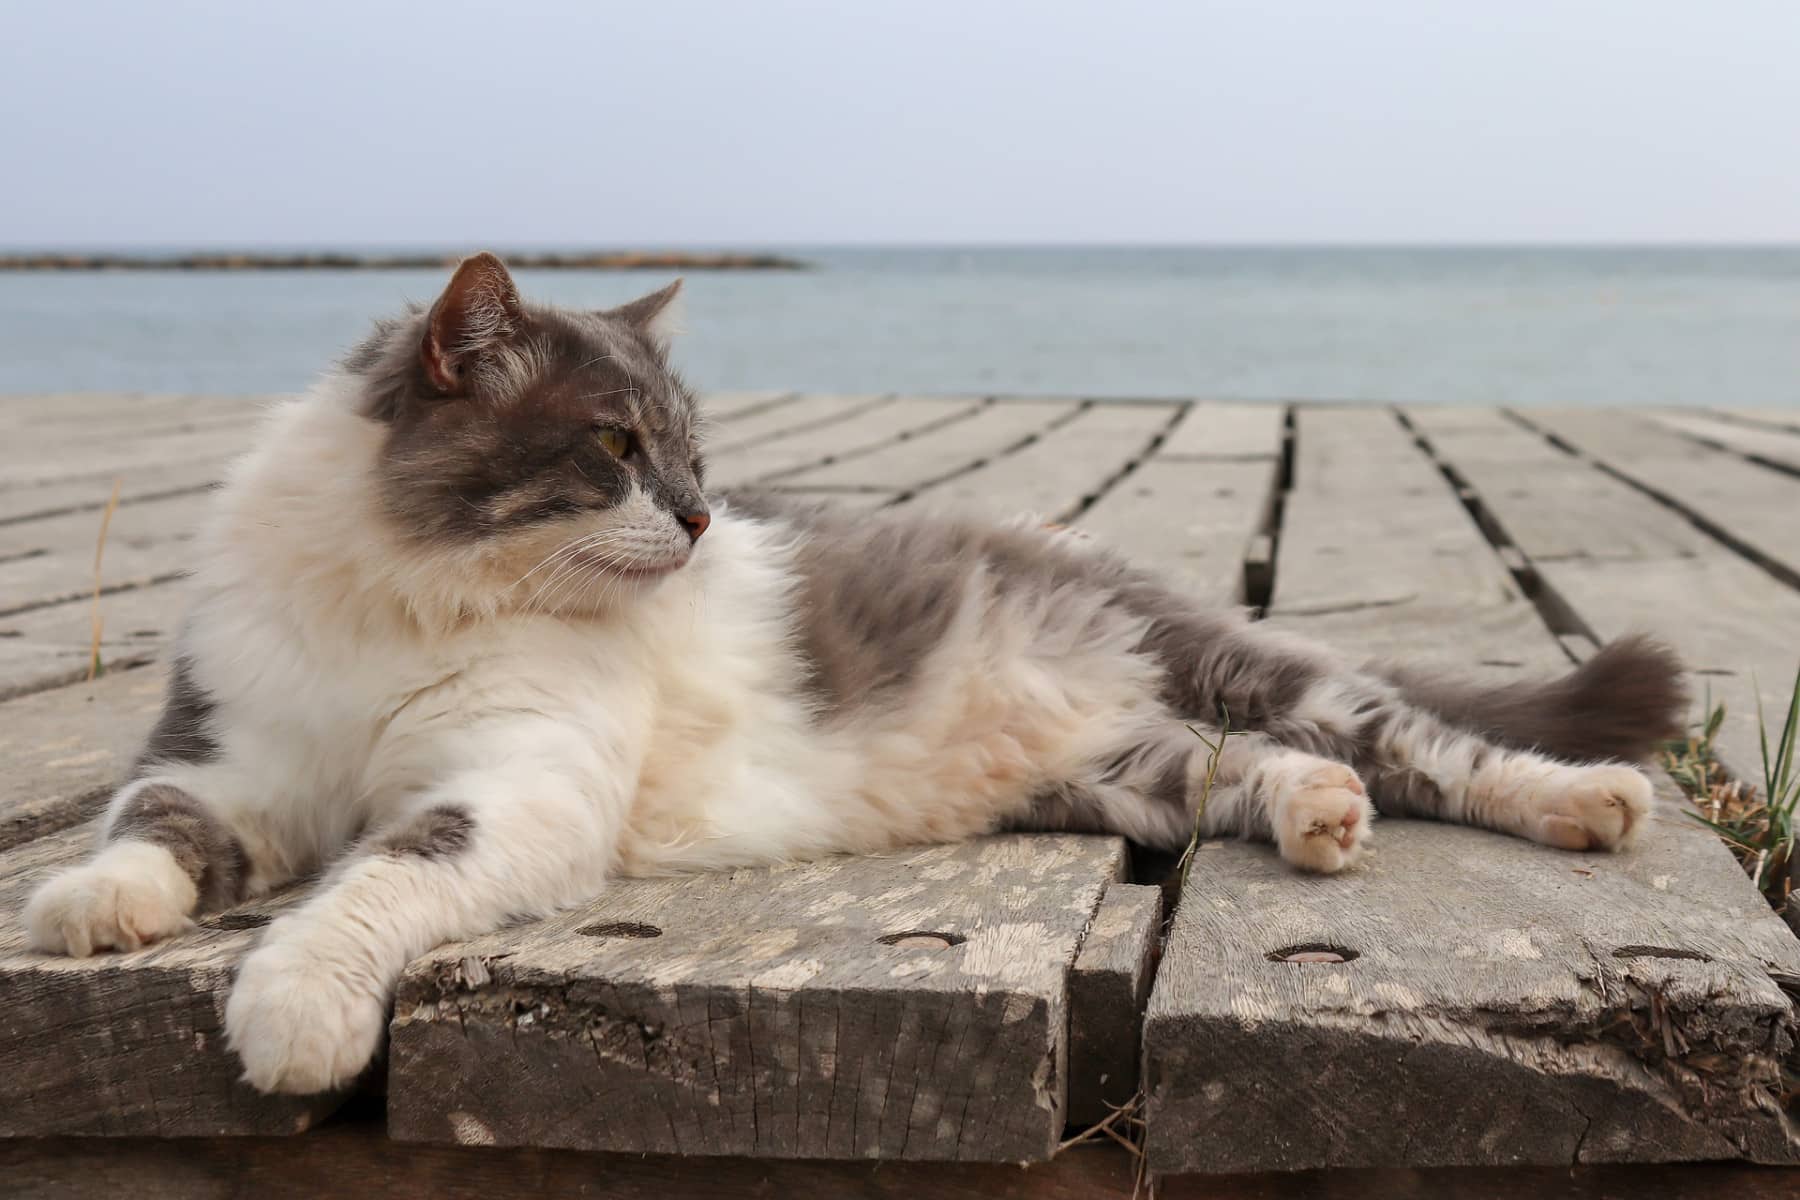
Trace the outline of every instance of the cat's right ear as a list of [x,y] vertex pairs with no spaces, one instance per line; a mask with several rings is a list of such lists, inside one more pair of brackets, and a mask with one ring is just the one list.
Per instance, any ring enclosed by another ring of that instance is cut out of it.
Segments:
[[522,316],[517,288],[500,258],[484,251],[462,261],[447,286],[430,311],[421,348],[421,364],[428,379],[440,393],[452,394],[460,390],[469,360],[515,332]]

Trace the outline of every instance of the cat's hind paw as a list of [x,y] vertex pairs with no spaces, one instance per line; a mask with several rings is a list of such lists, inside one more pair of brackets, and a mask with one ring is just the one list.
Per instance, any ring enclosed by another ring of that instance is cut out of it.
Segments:
[[1303,870],[1329,875],[1357,863],[1367,849],[1374,810],[1362,782],[1349,766],[1308,756],[1310,761],[1294,770],[1285,781],[1273,814],[1277,847],[1284,860]]
[[165,847],[145,842],[127,840],[113,843],[92,861],[54,875],[37,889],[25,907],[23,920],[29,944],[38,951],[82,957],[104,950],[131,951],[190,929],[198,897],[196,885]]
[[343,1089],[361,1073],[379,1049],[387,1026],[387,1000],[382,990],[365,986],[356,967],[324,961],[304,947],[282,940],[278,922],[262,945],[244,959],[227,1003],[225,1021],[228,1043],[244,1065],[244,1079],[261,1092],[307,1094]]
[[1629,845],[1647,824],[1655,802],[1652,782],[1638,769],[1620,764],[1569,768],[1567,774],[1546,785],[1535,795],[1526,826],[1527,836],[1540,843],[1570,850],[1617,850]]

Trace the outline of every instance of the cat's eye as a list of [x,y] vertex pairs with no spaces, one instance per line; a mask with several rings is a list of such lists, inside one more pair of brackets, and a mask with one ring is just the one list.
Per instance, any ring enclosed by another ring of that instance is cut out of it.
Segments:
[[610,427],[601,427],[596,430],[596,436],[605,450],[616,458],[623,459],[629,455],[633,446],[633,438],[629,431]]

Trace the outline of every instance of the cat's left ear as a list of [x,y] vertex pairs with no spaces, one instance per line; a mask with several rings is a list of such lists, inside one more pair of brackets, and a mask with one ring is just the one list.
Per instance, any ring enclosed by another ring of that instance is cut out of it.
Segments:
[[659,290],[606,312],[606,316],[630,325],[658,344],[665,344],[679,330],[681,307],[678,301],[684,280],[679,278]]
[[483,251],[461,262],[444,292],[431,309],[420,351],[421,363],[432,384],[442,393],[452,394],[460,391],[464,370],[471,360],[516,332],[522,316],[520,297],[510,275],[498,256]]

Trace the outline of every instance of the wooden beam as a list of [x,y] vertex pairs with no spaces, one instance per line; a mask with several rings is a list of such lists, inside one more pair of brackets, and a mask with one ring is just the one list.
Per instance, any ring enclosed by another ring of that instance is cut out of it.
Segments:
[[442,948],[412,964],[403,980],[392,1025],[388,1091],[391,1131],[399,1140],[685,1154],[983,1161],[1039,1161],[1052,1153],[1065,1125],[1071,966],[1108,883],[1122,871],[1124,847],[1116,838],[1007,836],[874,857],[841,857],[775,870],[748,870],[668,880],[625,880],[582,910]]
[[[1775,1096],[1796,1026],[1780,981],[1800,976],[1800,949],[1714,836],[1680,816],[1669,796],[1640,848],[1620,856],[1567,854],[1475,829],[1386,818],[1377,824],[1372,858],[1341,877],[1300,877],[1264,847],[1211,843],[1188,879],[1154,988],[1144,1031],[1149,1160],[1160,1172],[1665,1160],[1734,1156],[1791,1162],[1795,1150]],[[1566,657],[1442,475],[1388,412],[1301,409],[1294,486],[1286,501],[1271,616],[1291,628],[1324,633],[1346,650],[1490,662],[1497,677],[1567,665]],[[1329,946],[1346,962],[1287,961],[1284,951]]]
[[933,481],[965,472],[1039,435],[1079,411],[1073,401],[993,403],[969,420],[903,441],[851,460],[795,472],[779,481],[781,489],[805,491],[840,488],[868,488],[894,492],[924,489]]
[[8,767],[0,787],[0,851],[77,824],[97,814],[113,788],[124,778],[161,710],[166,677],[159,669],[114,672],[95,681],[0,703],[0,758]]
[[[1781,664],[1781,655],[1800,655],[1793,636],[1800,627],[1800,595],[1669,508],[1588,462],[1556,449],[1543,436],[1495,413],[1409,408],[1408,419],[1428,438],[1436,455],[1465,480],[1502,533],[1527,557],[1537,578],[1601,640],[1638,630],[1653,632],[1673,645],[1696,673],[1696,690],[1726,704],[1727,721],[1720,734],[1720,751],[1740,777],[1752,778],[1761,765],[1755,710],[1760,702],[1769,712],[1784,712],[1796,663]],[[1736,475],[1764,474],[1758,467],[1738,463],[1718,466]],[[1721,487],[1742,486],[1722,479]]]
[[[1143,565],[1156,567],[1209,604],[1243,604],[1257,537],[1267,537],[1281,479],[1285,410],[1278,406],[1209,404],[1187,412],[1157,450],[1079,516],[1078,526]],[[1226,453],[1213,458],[1199,455],[1201,429],[1208,431],[1208,443]]]
[[1087,501],[1098,498],[1134,464],[1151,453],[1155,443],[1181,411],[1177,406],[1115,405],[1094,404],[1071,420],[1042,433],[1030,444],[990,462],[983,469],[947,480],[931,489],[931,502],[1001,517],[1030,513],[1055,521],[1072,521]]
[[[0,1138],[56,1135],[188,1137],[291,1133],[304,1130],[341,1103],[343,1096],[275,1097],[261,1095],[240,1080],[241,1066],[224,1044],[222,1014],[234,967],[268,918],[295,898],[291,892],[208,918],[193,932],[130,954],[103,954],[79,960],[29,951],[16,918],[0,924],[0,1063]],[[89,823],[23,843],[0,854],[0,913],[17,914],[34,888],[50,873],[78,862],[90,852],[97,830]]]
[[1077,1127],[1092,1126],[1132,1100],[1139,1086],[1140,1031],[1161,939],[1162,895],[1161,887],[1114,882],[1107,889],[1075,960],[1071,979],[1069,1071],[1067,1123]]
[[[854,1200],[1121,1200],[1143,1196],[1129,1153],[1111,1142],[1083,1143],[1042,1164],[799,1162],[761,1159],[592,1154],[567,1151],[393,1144],[384,1137],[378,1120],[331,1123],[298,1138],[0,1139],[0,1183],[16,1200],[88,1200],[97,1195],[128,1195],[144,1200],[316,1200],[320,1197],[382,1196],[411,1200],[491,1200],[518,1195],[541,1200],[739,1200],[746,1197],[829,1197]],[[1670,1200],[1699,1196],[1754,1200],[1789,1200],[1800,1187],[1800,1172],[1713,1162],[1688,1166],[1325,1171],[1223,1176],[1165,1176],[1155,1182],[1161,1200],[1394,1200],[1398,1197],[1429,1197],[1433,1200]]]
[[973,417],[984,405],[976,398],[907,398],[871,409],[841,423],[802,429],[777,439],[737,453],[723,452],[708,479],[708,487],[728,488],[775,481],[799,474],[811,468],[855,460],[888,446]]

